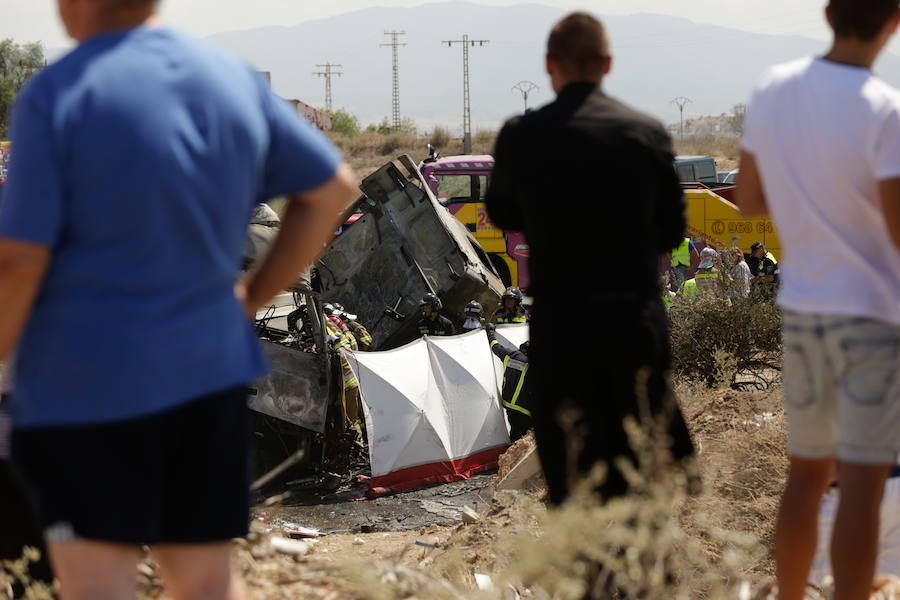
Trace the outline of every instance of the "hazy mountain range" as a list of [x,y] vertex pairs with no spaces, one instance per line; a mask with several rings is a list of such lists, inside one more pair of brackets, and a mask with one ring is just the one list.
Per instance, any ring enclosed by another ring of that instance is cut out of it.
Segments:
[[[311,73],[324,62],[343,64],[343,76],[333,79],[334,108],[342,107],[357,115],[364,124],[379,121],[391,112],[391,48],[378,46],[389,41],[385,29],[406,30],[401,40],[408,45],[400,49],[401,112],[426,128],[438,123],[458,130],[462,117],[462,47],[441,45],[442,40],[457,40],[467,33],[471,39],[490,39],[490,44],[469,48],[473,127],[491,128],[522,109],[522,96],[510,90],[519,80],[530,80],[542,88],[530,97],[531,106],[549,101],[553,97],[542,65],[548,27],[563,14],[559,9],[534,4],[500,7],[453,1],[410,8],[374,8],[292,26],[271,27],[218,34],[209,39],[251,61],[260,70],[271,71],[273,88],[284,97],[298,98],[317,106],[324,105],[324,81]],[[685,116],[728,113],[733,105],[746,101],[755,79],[768,65],[825,51],[825,42],[795,36],[765,35],[699,24],[680,18],[648,14],[605,17],[612,41],[615,66],[606,86],[609,92],[671,123],[678,120],[678,112],[670,101],[678,95],[692,99]],[[885,55],[875,69],[885,80],[900,86],[900,57]]]

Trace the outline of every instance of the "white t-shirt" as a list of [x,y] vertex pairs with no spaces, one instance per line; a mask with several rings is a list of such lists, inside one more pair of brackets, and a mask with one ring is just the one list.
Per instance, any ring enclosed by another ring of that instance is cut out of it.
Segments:
[[749,297],[750,291],[750,281],[751,275],[749,267],[745,261],[742,260],[733,267],[732,276],[735,282],[736,293],[734,297],[741,297],[745,298]]
[[756,157],[768,206],[777,228],[783,252],[781,259],[782,287],[778,301],[784,308],[805,313],[832,314],[868,317],[900,325],[900,256],[885,225],[878,190],[878,181],[900,177],[900,93],[874,76],[868,69],[809,58],[769,68],[758,83],[747,110],[742,147]]

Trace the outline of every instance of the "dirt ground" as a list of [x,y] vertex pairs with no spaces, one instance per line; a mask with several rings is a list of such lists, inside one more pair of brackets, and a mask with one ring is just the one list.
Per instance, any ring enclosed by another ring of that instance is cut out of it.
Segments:
[[[736,532],[752,534],[770,551],[774,540],[774,522],[787,472],[786,435],[783,407],[783,388],[779,386],[771,390],[760,392],[739,392],[732,390],[705,391],[685,399],[684,409],[698,453],[704,490],[701,495],[686,501],[679,516],[688,534],[695,530],[700,522]],[[774,575],[774,565],[769,551],[748,573],[752,575]],[[704,541],[704,547],[713,555],[719,555],[722,549]]]
[[[531,494],[494,492],[495,474],[486,474],[461,482],[437,486],[372,501],[363,499],[363,486],[324,498],[322,503],[257,508],[250,539],[237,541],[239,566],[254,599],[319,598],[327,600],[417,598],[503,597],[478,591],[476,573],[501,581],[515,554],[515,541],[544,537],[550,543],[553,532],[544,530],[545,507]],[[684,501],[677,511],[682,529],[702,547],[712,565],[726,559],[727,545],[709,535],[711,529],[750,535],[766,547],[771,547],[775,515],[786,469],[784,420],[781,387],[761,392],[739,392],[731,390],[681,390],[679,394],[698,450],[704,491]],[[774,573],[770,552],[763,552],[755,562],[743,565],[742,573],[755,584]],[[271,538],[285,536],[300,527],[311,527],[326,533],[323,537],[288,540],[295,548],[273,550]],[[151,565],[143,566],[143,598],[164,597]],[[474,508],[482,518],[467,525],[459,520],[464,505]]]

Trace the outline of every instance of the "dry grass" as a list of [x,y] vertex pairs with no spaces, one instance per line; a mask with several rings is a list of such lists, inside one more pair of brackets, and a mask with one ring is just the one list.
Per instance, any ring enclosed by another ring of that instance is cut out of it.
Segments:
[[[441,156],[463,155],[463,142],[461,138],[452,138],[447,128],[437,127],[429,136],[415,137],[400,133],[365,132],[353,137],[338,133],[329,133],[329,136],[348,160],[360,179],[372,173],[386,162],[401,154],[408,154],[417,162],[426,157],[426,147],[429,142],[440,151]],[[730,170],[737,167],[739,152],[739,139],[735,137],[722,137],[705,136],[675,141],[676,154],[687,154],[711,155],[717,158],[719,170]],[[479,130],[472,135],[472,154],[492,154],[496,140],[496,132],[488,130]]]
[[[451,156],[463,154],[463,140],[451,137],[447,129],[437,128],[429,137],[414,137],[400,133],[391,133],[365,132],[352,137],[337,133],[330,133],[329,137],[342,152],[356,173],[360,180],[373,172],[390,160],[402,154],[408,154],[417,163],[427,156],[426,147],[429,142],[439,150],[441,156]],[[492,154],[497,134],[491,131],[478,131],[473,136],[473,154]]]
[[675,138],[674,142],[676,155],[706,155],[716,157],[719,171],[726,171],[737,168],[740,150],[740,139],[736,137],[718,137],[711,135],[688,137],[682,139]]
[[[685,386],[681,393],[686,418],[699,453],[699,462],[704,489],[701,495],[686,500],[680,509],[680,520],[687,533],[700,541],[706,553],[712,557],[721,556],[724,550],[720,544],[703,536],[703,529],[711,527],[755,536],[767,550],[773,547],[775,518],[787,472],[786,433],[783,406],[783,390],[780,386],[770,391],[748,393],[731,390],[692,390]],[[771,554],[766,553],[744,566],[744,574],[752,579],[775,574]]]

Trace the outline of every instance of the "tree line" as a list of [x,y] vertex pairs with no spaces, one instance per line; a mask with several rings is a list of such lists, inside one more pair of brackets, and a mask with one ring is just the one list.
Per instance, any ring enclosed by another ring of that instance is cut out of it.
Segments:
[[43,47],[40,42],[17,44],[13,39],[5,39],[0,42],[0,139],[8,139],[9,135],[10,114],[17,95],[28,79],[46,65]]

